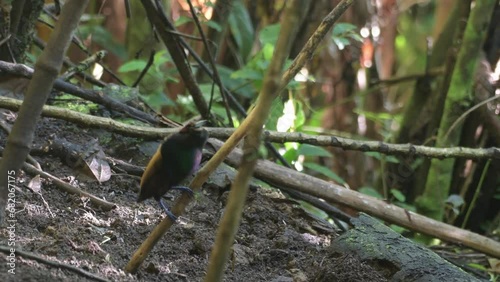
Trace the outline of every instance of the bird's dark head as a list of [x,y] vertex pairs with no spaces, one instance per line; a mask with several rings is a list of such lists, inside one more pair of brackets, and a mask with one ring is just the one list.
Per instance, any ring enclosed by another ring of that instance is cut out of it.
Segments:
[[195,123],[191,122],[186,125],[180,130],[179,134],[187,137],[187,142],[197,147],[203,147],[206,142],[208,138],[208,134],[207,130],[202,127],[206,122],[207,121],[200,121]]

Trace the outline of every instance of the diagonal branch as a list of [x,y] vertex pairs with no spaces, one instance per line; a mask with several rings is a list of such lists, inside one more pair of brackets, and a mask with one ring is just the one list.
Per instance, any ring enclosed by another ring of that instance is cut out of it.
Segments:
[[210,120],[210,115],[207,103],[204,99],[203,95],[194,78],[194,77],[184,53],[180,45],[176,35],[172,34],[167,28],[170,22],[164,13],[161,7],[157,6],[150,0],[141,0],[142,3],[146,11],[148,18],[152,23],[169,52],[184,82],[185,87],[188,89],[199,112],[203,119]]

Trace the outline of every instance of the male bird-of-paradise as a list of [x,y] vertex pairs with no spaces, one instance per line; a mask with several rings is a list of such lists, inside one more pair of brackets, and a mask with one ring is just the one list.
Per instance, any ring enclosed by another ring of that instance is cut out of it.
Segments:
[[162,200],[162,196],[172,189],[181,190],[193,194],[193,191],[187,187],[182,186],[178,186],[181,182],[196,171],[200,164],[202,156],[202,150],[208,138],[208,132],[201,127],[205,122],[199,122],[197,123],[190,123],[183,127],[179,132],[172,135],[165,140],[158,149],[149,162],[143,174],[141,179],[139,196],[136,202],[141,202],[152,197],[156,200],[165,211],[168,217],[175,222],[177,218],[169,209]]

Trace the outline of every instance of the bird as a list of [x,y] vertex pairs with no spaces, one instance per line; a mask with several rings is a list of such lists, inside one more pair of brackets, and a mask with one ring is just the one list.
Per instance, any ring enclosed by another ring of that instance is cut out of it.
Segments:
[[154,198],[172,221],[176,222],[177,218],[163,202],[162,198],[168,191],[173,189],[187,192],[191,195],[195,194],[187,187],[178,185],[190,175],[198,170],[202,156],[202,150],[208,138],[208,134],[207,130],[201,127],[206,121],[201,121],[196,123],[191,122],[186,125],[178,132],[167,138],[159,147],[150,160],[141,178],[140,185],[140,191],[137,200],[138,203],[150,198]]

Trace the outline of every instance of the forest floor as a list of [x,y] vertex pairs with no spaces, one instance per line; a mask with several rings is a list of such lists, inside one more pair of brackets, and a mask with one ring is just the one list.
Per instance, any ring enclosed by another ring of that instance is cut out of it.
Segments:
[[[48,260],[75,266],[111,281],[201,281],[205,273],[209,256],[228,193],[228,187],[205,185],[202,191],[198,193],[187,211],[157,244],[141,266],[136,274],[125,273],[123,269],[133,254],[165,215],[154,200],[136,203],[139,178],[121,173],[113,174],[110,180],[102,183],[79,177],[80,173],[67,166],[57,157],[45,154],[35,157],[45,171],[66,181],[73,181],[86,191],[116,204],[117,208],[106,212],[95,207],[87,198],[62,192],[48,181],[43,180],[40,193],[36,193],[27,186],[34,176],[21,173],[17,178],[19,188],[15,193],[16,207],[15,243],[17,248],[37,255]],[[330,242],[337,236],[335,232],[319,227],[318,222],[293,201],[287,199],[274,189],[253,187],[250,192],[225,276],[226,281],[387,281],[380,272],[354,257],[337,253],[330,246]],[[44,146],[54,135],[87,149],[97,143],[107,155],[144,167],[159,143],[120,136],[96,129],[85,129],[63,121],[44,118],[38,124],[34,146]],[[48,265],[17,255],[15,265],[15,275],[9,274],[7,263],[0,263],[0,281],[88,281],[92,280],[69,270]],[[6,246],[8,233],[4,228],[0,234],[2,245]],[[0,145],[5,146],[6,133],[2,131]],[[6,261],[8,254],[0,253],[1,260]]]

